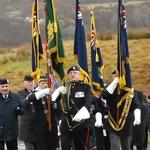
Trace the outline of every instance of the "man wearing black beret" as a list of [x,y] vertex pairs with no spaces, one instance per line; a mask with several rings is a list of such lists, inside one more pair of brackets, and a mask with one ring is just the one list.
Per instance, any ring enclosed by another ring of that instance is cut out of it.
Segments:
[[70,67],[67,72],[69,74],[70,71],[76,71],[80,72],[80,70],[79,66],[75,65],[74,65]]
[[[75,144],[74,145],[75,150],[81,150],[88,149],[89,142],[90,128],[91,127],[90,116],[91,102],[92,97],[91,93],[91,89],[89,85],[80,80],[80,70],[79,66],[75,65],[69,68],[67,72],[70,80],[67,85],[67,83],[66,83],[65,87],[62,88],[64,92],[62,96],[62,107],[63,113],[60,130],[61,132],[61,146],[62,150],[70,150],[72,146],[71,143]],[[60,94],[59,90],[56,89],[52,95],[52,101],[55,101],[54,97],[56,97]],[[66,87],[66,91],[65,93],[65,89]]]
[[24,81],[33,81],[33,77],[32,79],[31,75],[25,75],[24,77]]
[[19,120],[19,140],[23,141],[25,145],[25,149],[28,150],[33,149],[34,146],[31,144],[29,143],[32,143],[28,141],[34,141],[34,136],[32,136],[32,127],[30,131],[30,127],[31,121],[33,117],[32,112],[36,111],[34,109],[33,102],[28,101],[26,98],[34,89],[34,82],[32,77],[31,76],[31,75],[26,74],[24,77],[24,82],[23,80],[24,86],[25,87],[17,92],[24,107],[25,111],[24,115],[21,116]]
[[0,79],[0,150],[4,150],[4,146],[6,143],[7,149],[8,150],[18,150],[17,144],[18,130],[18,115],[22,115],[24,111],[20,100],[18,96],[10,90],[9,80],[7,79]]

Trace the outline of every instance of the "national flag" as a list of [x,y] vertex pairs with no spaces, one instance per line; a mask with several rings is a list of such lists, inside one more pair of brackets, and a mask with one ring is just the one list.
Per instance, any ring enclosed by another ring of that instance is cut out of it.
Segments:
[[64,66],[63,68],[64,63],[64,59],[65,57],[63,44],[61,31],[60,28],[56,14],[54,3],[54,1],[52,0],[46,0],[46,14],[45,19],[46,19],[45,23],[46,27],[46,37],[48,46],[49,54],[50,60],[51,58],[52,67],[59,76],[62,81],[64,78]]
[[41,39],[40,34],[39,24],[38,19],[39,21],[38,8],[38,0],[36,0],[33,2],[32,9],[32,72],[31,74],[37,84],[40,78],[40,60],[42,59],[43,55],[43,51]]
[[97,40],[96,33],[95,21],[93,12],[91,12],[90,30],[90,36],[91,38],[90,42],[91,52],[91,58],[92,74],[92,82],[93,90],[94,94],[97,90],[102,90],[104,88],[103,71],[103,64],[100,48],[99,44]]
[[124,5],[122,4],[122,0],[119,0],[119,10],[118,8],[119,12],[118,25],[118,59],[117,66],[118,72],[120,79],[120,83],[119,81],[120,88],[126,87],[131,88],[132,88],[131,79],[131,74],[129,62],[129,56],[128,43],[127,39],[126,24],[127,22],[126,17],[126,13]]
[[122,4],[122,0],[118,0],[118,44],[118,50],[117,56],[118,54],[117,64],[117,68],[119,79],[119,85],[117,91],[118,91],[116,99],[117,104],[116,107],[116,118],[113,118],[113,117],[110,113],[108,117],[109,118],[109,122],[112,128],[116,131],[120,131],[123,129],[126,122],[132,101],[132,96],[131,96],[133,93],[131,79],[131,74],[129,60],[129,53],[127,37],[126,26],[126,14],[124,5]]
[[81,72],[81,80],[82,80],[87,83],[90,83],[90,80],[88,72],[87,54],[86,46],[85,33],[83,24],[81,8],[80,5],[79,0],[76,0],[76,14],[75,25],[75,29],[74,46],[74,55],[77,56],[78,62]]

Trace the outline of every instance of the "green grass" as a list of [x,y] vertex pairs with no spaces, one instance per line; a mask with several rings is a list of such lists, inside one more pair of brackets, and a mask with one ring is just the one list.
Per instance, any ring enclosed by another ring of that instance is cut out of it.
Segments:
[[15,90],[19,89],[19,88],[23,87],[23,78],[25,74],[30,74],[31,72],[31,63],[28,59],[27,61],[10,62],[5,64],[0,65],[1,70],[0,77],[2,78],[6,78],[10,79],[12,89]]

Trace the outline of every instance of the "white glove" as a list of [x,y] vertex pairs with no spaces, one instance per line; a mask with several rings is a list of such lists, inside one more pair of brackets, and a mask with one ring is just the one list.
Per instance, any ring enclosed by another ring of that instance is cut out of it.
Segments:
[[95,119],[96,119],[95,123],[95,127],[102,127],[103,126],[102,119],[102,114],[99,112],[98,111],[95,115]]
[[56,135],[61,136],[60,128],[61,124],[61,120],[59,120],[58,123],[57,128],[58,130],[58,134]]
[[50,88],[45,88],[47,89],[42,89],[36,92],[35,91],[35,96],[37,100],[38,100],[48,94],[50,94]]
[[117,76],[108,86],[106,89],[110,94],[113,94],[114,90],[116,89],[117,85],[119,82],[119,78]]
[[139,109],[135,109],[134,112],[134,120],[133,125],[135,126],[136,125],[140,125],[141,123],[141,110]]
[[56,100],[60,94],[66,94],[67,90],[66,87],[62,86],[58,87],[52,94],[52,101],[56,101]]
[[66,94],[67,92],[67,90],[65,86],[61,86],[58,88],[56,89],[59,90],[60,93],[62,94]]
[[73,118],[72,120],[78,122],[82,121],[80,120],[89,119],[90,118],[90,114],[86,107],[83,106],[76,114]]

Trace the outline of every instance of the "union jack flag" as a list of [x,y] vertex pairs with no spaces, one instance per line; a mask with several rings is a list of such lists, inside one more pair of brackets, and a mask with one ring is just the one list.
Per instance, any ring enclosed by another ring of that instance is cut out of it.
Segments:
[[102,71],[103,67],[103,63],[100,49],[96,36],[96,30],[94,16],[93,12],[91,12],[91,16],[90,31],[91,29],[90,33],[91,39],[90,43],[91,49],[91,58],[92,74],[92,81],[93,93],[96,94],[94,93],[98,90],[102,90],[104,87],[103,75]]
[[118,37],[117,46],[118,44],[117,51],[117,68],[119,79],[119,85],[117,86],[117,90],[114,96],[115,98],[114,106],[113,110],[109,112],[108,119],[109,122],[113,130],[114,130],[119,133],[119,132],[124,130],[124,132],[126,127],[125,125],[127,122],[128,115],[132,101],[131,95],[133,94],[132,86],[131,73],[129,61],[129,55],[128,42],[126,28],[126,15],[124,5],[122,4],[122,0],[118,0]]
[[127,25],[126,13],[124,5],[123,4],[120,8],[120,25],[124,26],[125,29]]
[[81,8],[80,5],[79,0],[76,0],[76,17],[75,24],[76,22],[75,30],[74,47],[74,55],[77,56],[78,60],[78,63],[80,67],[81,75],[81,80],[83,80],[85,82],[90,84],[90,80],[88,72],[87,54],[86,46],[85,33],[83,24]]
[[91,26],[91,31],[90,35],[91,33],[91,38],[90,42],[91,46],[95,46],[96,38],[96,34],[94,29],[94,25],[92,24],[91,23],[92,28]]

